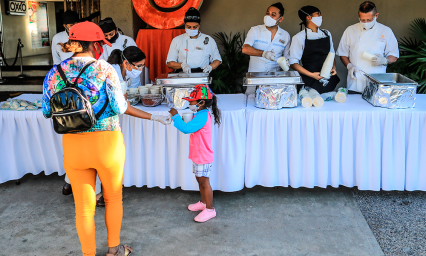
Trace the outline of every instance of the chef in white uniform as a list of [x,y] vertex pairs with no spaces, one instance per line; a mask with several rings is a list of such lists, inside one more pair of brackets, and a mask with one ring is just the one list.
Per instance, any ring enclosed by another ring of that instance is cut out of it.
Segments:
[[[280,68],[276,60],[283,56],[288,60],[291,38],[288,32],[279,27],[279,23],[283,22],[284,9],[283,5],[279,2],[268,7],[268,8],[264,17],[264,24],[256,26],[251,28],[248,33],[241,52],[250,56],[249,68],[248,72],[261,72],[278,71]],[[254,87],[248,87],[246,93],[246,94],[250,94],[254,93],[255,89]]]
[[[348,27],[345,31],[342,37],[336,54],[339,55],[341,60],[348,70],[347,87],[350,93],[362,93],[366,85],[366,79],[362,72],[369,73],[386,73],[386,66],[396,61],[399,56],[398,43],[395,36],[390,28],[377,22],[379,14],[374,3],[367,1],[360,5],[358,14],[360,22]],[[363,53],[366,51],[377,56],[369,60],[363,58]]]
[[202,72],[209,73],[221,64],[222,60],[218,50],[217,45],[214,39],[208,35],[204,34],[200,32],[200,25],[201,19],[199,11],[191,6],[185,14],[184,20],[186,33],[173,38],[168,53],[166,62],[168,67],[175,70],[178,73],[182,71],[186,73],[197,72]]
[[65,43],[69,41],[68,36],[69,38],[68,32],[71,27],[75,24],[79,22],[79,18],[78,14],[74,11],[72,11],[68,10],[63,13],[62,17],[62,21],[64,28],[65,26],[65,31],[60,32],[55,35],[52,40],[52,46],[51,48],[52,52],[52,56],[54,65],[60,64],[63,61],[71,57],[74,54],[71,52],[63,52],[60,44],[58,43]]
[[[103,59],[107,61],[113,50],[118,49],[122,51],[129,46],[137,46],[134,40],[130,37],[119,33],[119,29],[111,18],[107,17],[99,22],[99,25],[104,33],[106,39],[111,43],[111,47],[105,44],[104,43],[103,49],[103,53],[99,59]],[[137,88],[141,84],[140,79],[140,74],[139,76],[131,78],[131,83],[130,87]]]

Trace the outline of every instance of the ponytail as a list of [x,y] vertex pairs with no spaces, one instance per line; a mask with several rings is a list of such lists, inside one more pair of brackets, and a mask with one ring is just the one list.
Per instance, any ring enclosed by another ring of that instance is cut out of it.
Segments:
[[217,99],[216,95],[213,95],[212,99],[199,100],[198,102],[202,101],[206,102],[205,103],[204,107],[207,109],[211,107],[214,118],[215,124],[218,124],[220,127],[221,121],[221,112],[217,104]]
[[109,63],[112,65],[115,64],[121,65],[123,63],[122,52],[121,50],[117,49],[116,49],[112,51],[107,61]]

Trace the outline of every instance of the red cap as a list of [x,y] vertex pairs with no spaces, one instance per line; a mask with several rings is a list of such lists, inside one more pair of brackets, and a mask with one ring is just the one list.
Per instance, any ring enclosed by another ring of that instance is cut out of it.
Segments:
[[96,24],[92,22],[86,21],[84,22],[78,23],[72,26],[69,32],[69,40],[94,42],[101,41],[102,41],[106,44],[111,47],[111,43],[106,40],[103,32],[101,28]]
[[213,99],[211,98],[215,95],[214,94],[208,86],[204,84],[200,84],[196,86],[194,91],[192,91],[189,97],[182,99],[189,101],[194,101],[206,99]]

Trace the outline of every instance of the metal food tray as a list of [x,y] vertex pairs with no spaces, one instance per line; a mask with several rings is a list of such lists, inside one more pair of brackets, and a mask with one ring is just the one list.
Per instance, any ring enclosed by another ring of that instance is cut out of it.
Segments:
[[212,80],[208,73],[188,73],[190,74],[182,73],[170,73],[166,74],[162,74],[154,80],[156,85],[171,87],[194,87],[195,85],[202,84],[211,84]]
[[374,106],[388,108],[392,109],[411,108],[415,107],[416,94],[418,83],[398,73],[382,73],[368,74],[363,72],[366,77],[366,86],[363,92],[362,97]]
[[246,76],[243,81],[243,85],[246,86],[270,85],[279,85],[277,84],[284,85],[284,84],[291,85],[304,84],[304,83],[300,75],[297,71],[280,71],[278,72],[250,72],[246,73]]

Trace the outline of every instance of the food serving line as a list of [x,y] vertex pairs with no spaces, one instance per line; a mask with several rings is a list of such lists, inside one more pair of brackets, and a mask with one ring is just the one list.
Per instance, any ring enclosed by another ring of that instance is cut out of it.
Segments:
[[[426,159],[421,157],[426,155],[426,95],[417,95],[416,108],[400,109],[377,108],[373,106],[358,95],[349,95],[346,102],[338,103],[334,101],[326,102],[319,108],[302,108],[299,102],[297,107],[269,110],[264,108],[279,106],[281,101],[276,101],[276,92],[287,102],[294,102],[298,95],[283,82],[280,89],[273,84],[273,91],[264,84],[263,95],[263,103],[256,102],[253,95],[247,99],[243,94],[219,95],[219,106],[222,111],[222,125],[213,129],[212,147],[215,153],[211,182],[213,190],[236,191],[244,187],[263,186],[322,187],[343,185],[349,187],[357,186],[363,190],[426,190]],[[127,186],[170,187],[180,187],[185,190],[197,190],[198,187],[191,171],[191,162],[188,158],[188,147],[189,135],[182,134],[173,127],[122,115],[120,119],[126,146],[126,160],[123,184]],[[0,183],[20,178],[27,173],[39,174],[43,170],[47,175],[56,172],[63,175],[61,136],[54,133],[50,120],[43,117],[41,110],[31,111],[0,111]],[[136,105],[143,110],[152,113],[165,114],[168,110],[175,93],[188,94],[190,90],[176,90],[184,87],[170,85],[170,80],[158,80],[163,85],[169,82],[169,101],[155,108]],[[279,74],[250,74],[256,79],[281,76],[295,80],[294,73],[285,75]],[[20,97],[33,101],[41,95],[24,95]],[[287,97],[286,90],[296,98]],[[179,110],[182,115],[190,110]]]

